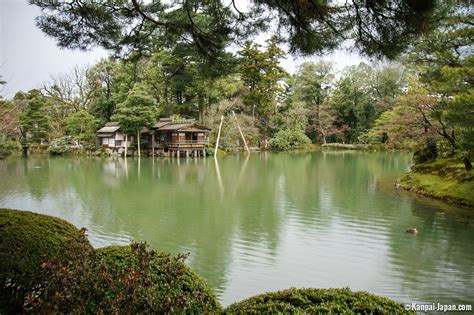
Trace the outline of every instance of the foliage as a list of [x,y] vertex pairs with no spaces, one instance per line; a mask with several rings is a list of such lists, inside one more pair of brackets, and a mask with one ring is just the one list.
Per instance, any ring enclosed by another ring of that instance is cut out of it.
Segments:
[[147,93],[143,86],[137,84],[128,94],[126,100],[118,105],[112,120],[119,122],[121,129],[128,133],[133,132],[152,125],[159,114],[156,101],[149,95]]
[[375,68],[363,63],[356,66],[351,66],[346,69],[336,85],[333,96],[330,102],[330,106],[336,110],[338,115],[346,125],[347,139],[351,142],[356,142],[359,136],[373,127],[375,121],[385,110],[390,109],[390,100],[401,94],[404,83],[403,74],[400,70],[396,70],[393,65],[379,69]]
[[68,238],[73,242],[79,239],[80,233],[73,225],[60,219],[30,212],[6,209],[0,209],[0,313],[19,313],[23,304],[24,296],[29,290],[33,289],[45,279],[40,267],[42,260],[54,257],[63,258]]
[[21,112],[14,102],[6,101],[0,97],[0,138],[2,135],[9,139],[19,139],[20,135],[19,129],[20,123],[20,116]]
[[27,142],[38,143],[47,138],[50,127],[50,123],[49,118],[46,112],[46,101],[39,91],[35,90],[31,90],[26,97],[26,107],[24,111],[20,117],[20,124],[22,131],[23,137]]
[[[303,102],[309,111],[309,125],[306,132],[312,140],[316,141],[321,139],[325,142],[325,130],[328,128],[323,128],[323,119],[328,117],[322,117],[321,108],[323,105],[329,98],[331,91],[334,78],[334,74],[332,71],[332,65],[324,62],[316,63],[304,62],[306,63],[301,64],[297,72],[294,77],[293,96],[293,100],[297,102]],[[332,121],[329,125],[333,126]]]
[[94,250],[87,246],[87,239],[84,232],[80,243],[71,243],[66,254],[67,260],[63,261],[52,259],[43,264],[42,268],[48,279],[44,286],[31,293],[28,298],[26,305],[27,310],[32,313],[144,313],[148,314],[182,312],[195,313],[208,313],[217,312],[220,308],[218,301],[205,282],[186,267],[184,263],[185,255],[179,255],[175,257],[149,250],[144,243],[137,243],[122,247],[114,246]]
[[239,53],[242,57],[239,69],[245,88],[243,95],[243,103],[252,108],[252,116],[260,119],[262,124],[261,129],[263,133],[264,142],[268,134],[268,128],[270,116],[276,113],[277,105],[277,95],[282,92],[281,82],[287,75],[283,68],[279,65],[280,59],[284,57],[284,51],[277,46],[276,37],[272,37],[267,43],[267,47],[266,51],[260,51],[260,46],[254,43],[246,42],[244,48]]
[[48,152],[49,152],[53,155],[60,155],[64,154],[71,153],[73,149],[78,148],[80,148],[71,140],[73,139],[69,136],[65,136],[67,137],[58,138],[51,141],[51,143],[48,148]]
[[443,20],[437,29],[421,39],[411,50],[406,59],[409,63],[417,66],[419,70],[419,79],[424,86],[428,94],[436,96],[438,100],[430,110],[429,114],[424,116],[426,121],[438,135],[448,142],[463,161],[467,170],[472,169],[471,158],[474,153],[473,141],[474,137],[473,125],[474,121],[472,113],[474,106],[473,78],[474,74],[474,58],[472,54],[472,36],[474,32],[474,28],[472,24],[473,14],[472,10],[466,10],[462,4],[458,4],[451,10],[449,18]]
[[227,314],[248,314],[271,313],[289,313],[308,314],[325,313],[386,314],[411,314],[412,312],[405,311],[402,304],[397,303],[389,299],[373,295],[366,292],[354,292],[347,288],[341,289],[298,289],[292,288],[286,290],[263,294],[251,297],[245,300],[232,304],[223,311]]
[[268,31],[268,25],[274,24],[279,41],[288,43],[291,51],[304,54],[321,53],[335,48],[349,39],[365,54],[393,58],[415,39],[420,34],[430,30],[444,13],[445,2],[427,1],[421,3],[409,1],[378,2],[353,0],[342,3],[330,1],[307,2],[303,1],[282,2],[270,0],[251,0],[248,8],[239,8],[235,1],[228,3],[224,1],[200,1],[196,0],[183,2],[145,1],[85,2],[58,3],[45,0],[29,0],[43,11],[36,21],[39,28],[49,36],[57,39],[60,47],[87,49],[94,46],[100,46],[117,54],[135,52],[146,54],[157,50],[162,47],[170,48],[176,45],[186,46],[190,50],[194,50],[210,60],[218,59],[229,40],[240,41],[252,34],[257,34],[261,31]]
[[[206,112],[204,124],[212,129],[209,135],[209,142],[213,146],[216,142],[221,116],[224,115],[224,118],[222,126],[221,137],[219,141],[219,148],[228,151],[232,151],[238,147],[243,148],[244,146],[243,142],[231,110],[238,108],[238,104],[242,103],[239,98],[232,101],[225,100],[218,103],[216,107],[209,108]],[[251,116],[242,112],[240,113],[236,113],[237,119],[246,140],[249,146],[257,146],[259,142],[259,130],[255,125],[255,121]]]
[[79,145],[81,141],[89,142],[93,142],[95,138],[95,131],[98,125],[98,120],[93,116],[83,109],[77,112],[70,115],[66,118],[66,126],[68,132],[72,139],[77,140]]
[[399,181],[401,186],[406,189],[431,197],[444,200],[455,203],[474,206],[474,196],[471,191],[474,191],[474,173],[466,170],[463,163],[458,159],[441,159],[433,160],[428,162],[415,165],[410,172],[404,175]]
[[5,139],[5,137],[0,134],[0,159],[3,159],[12,154],[18,147],[17,143],[14,142],[9,140]]
[[270,139],[270,145],[273,149],[281,151],[286,151],[298,148],[299,146],[312,143],[311,141],[301,130],[293,129],[282,129],[276,133],[274,137]]
[[422,141],[426,133],[423,123],[416,109],[413,107],[405,105],[395,106],[392,110],[384,111],[379,118],[375,122],[374,127],[364,134],[359,137],[359,141],[363,143],[369,143],[373,144],[382,143],[389,144],[397,149],[413,149],[419,146],[419,142]]

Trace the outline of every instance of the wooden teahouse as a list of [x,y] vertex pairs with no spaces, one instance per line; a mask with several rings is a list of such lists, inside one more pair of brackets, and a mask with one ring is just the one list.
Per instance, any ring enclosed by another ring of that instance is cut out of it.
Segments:
[[174,157],[186,156],[187,157],[192,156],[197,157],[206,155],[205,149],[208,144],[208,132],[212,129],[198,124],[194,119],[180,120],[174,120],[171,118],[161,118],[149,131],[151,138],[152,150],[157,153],[162,155]]
[[[97,131],[98,145],[104,147],[113,151],[117,151],[125,148],[125,133],[123,133],[118,122],[107,122],[105,126]],[[127,143],[128,147],[131,147],[133,144],[133,138],[129,137]]]

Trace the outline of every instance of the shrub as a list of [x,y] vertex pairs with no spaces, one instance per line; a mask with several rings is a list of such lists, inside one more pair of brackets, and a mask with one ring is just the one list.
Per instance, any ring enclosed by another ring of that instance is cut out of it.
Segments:
[[77,240],[80,235],[79,230],[69,223],[60,219],[49,216],[24,211],[4,209],[0,209],[0,313],[18,313],[22,306],[25,294],[44,280],[40,266],[42,261],[55,256],[62,257],[68,239]]
[[298,148],[299,146],[312,143],[311,141],[303,132],[299,130],[289,129],[284,129],[277,132],[274,137],[270,139],[270,146],[274,149],[280,151],[286,151]]
[[18,148],[17,144],[14,143],[16,142],[5,140],[0,136],[0,159],[3,159],[7,157],[13,153]]
[[404,310],[403,305],[386,298],[379,297],[365,292],[353,292],[349,288],[337,289],[298,289],[293,288],[285,290],[258,295],[233,304],[223,311],[227,314],[232,314],[236,313],[243,314],[276,313],[283,313],[302,314],[309,313],[313,314],[322,313],[332,313],[339,314],[343,313],[372,314],[413,314]]
[[430,139],[427,143],[422,146],[419,150],[415,151],[413,156],[413,160],[415,164],[420,164],[429,161],[435,160],[437,156],[437,152],[436,141]]
[[221,310],[216,298],[205,282],[188,269],[184,263],[185,256],[172,257],[168,254],[162,254],[148,249],[146,245],[142,243],[123,247],[113,246],[95,250],[83,245],[87,241],[85,236],[80,244],[72,243],[67,255],[68,259],[67,263],[52,259],[43,265],[43,270],[48,278],[47,285],[31,293],[26,304],[26,309],[32,313],[123,313],[127,314],[142,313],[170,313],[174,312],[205,313],[214,313]]
[[67,136],[65,137],[59,138],[52,140],[50,145],[48,149],[48,152],[53,155],[59,155],[71,153],[73,150],[79,148],[73,142],[71,137]]
[[188,255],[178,254],[175,258],[167,253],[158,253],[152,250],[144,251],[144,244],[133,244],[130,246],[112,246],[103,248],[97,250],[98,255],[110,273],[114,275],[119,275],[131,268],[135,268],[143,264],[143,258],[146,258],[149,264],[149,275],[152,285],[152,300],[156,300],[155,309],[149,309],[154,312],[176,312],[180,313],[184,311],[194,313],[215,313],[219,311],[221,307],[215,295],[211,289],[203,279],[186,266],[184,262]]

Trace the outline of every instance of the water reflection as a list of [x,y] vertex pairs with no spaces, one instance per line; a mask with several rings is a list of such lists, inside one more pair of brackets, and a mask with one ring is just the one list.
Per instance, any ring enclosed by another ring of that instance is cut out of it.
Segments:
[[[329,287],[347,286],[376,293],[404,301],[463,303],[474,301],[473,249],[474,227],[472,211],[448,210],[443,204],[431,203],[393,187],[393,180],[406,170],[410,162],[409,156],[389,153],[320,152],[304,154],[256,154],[218,159],[127,159],[84,159],[50,158],[10,159],[0,162],[0,206],[32,210],[61,217],[80,227],[87,226],[93,245],[125,244],[132,240],[146,240],[156,249],[175,252],[191,251],[190,265],[215,288],[224,304],[261,292],[294,286]],[[416,226],[421,233],[415,236],[403,232],[407,226]]]

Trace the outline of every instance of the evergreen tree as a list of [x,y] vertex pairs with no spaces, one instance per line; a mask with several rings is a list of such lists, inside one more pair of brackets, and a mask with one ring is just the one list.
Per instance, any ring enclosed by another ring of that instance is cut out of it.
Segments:
[[283,91],[281,81],[289,75],[285,71],[279,64],[281,58],[284,58],[285,52],[278,47],[276,37],[273,37],[267,41],[267,47],[266,51],[259,51],[260,46],[254,43],[246,42],[243,49],[239,53],[242,57],[241,63],[239,68],[242,80],[246,89],[243,95],[243,103],[252,108],[252,116],[255,118],[257,113],[262,125],[264,142],[267,143],[269,120],[270,116],[276,113],[277,97],[279,93]]
[[48,138],[50,127],[50,123],[49,118],[46,112],[46,101],[45,99],[38,90],[31,90],[26,96],[26,107],[23,113],[20,117],[20,123],[22,132],[24,139],[23,138],[24,143],[39,143]]
[[140,133],[143,128],[151,127],[155,121],[159,114],[156,100],[150,96],[143,85],[136,84],[132,90],[128,93],[126,100],[122,103],[118,104],[115,113],[111,118],[119,123],[121,128],[126,135],[125,157],[127,156],[128,138],[128,134],[133,132],[136,134],[137,142],[138,156],[141,157],[140,138]]
[[86,111],[82,110],[75,113],[70,114],[66,119],[66,127],[69,134],[73,139],[78,141],[79,145],[83,141],[90,143],[92,143],[95,138],[95,132],[97,128],[98,124],[98,120],[93,116]]

